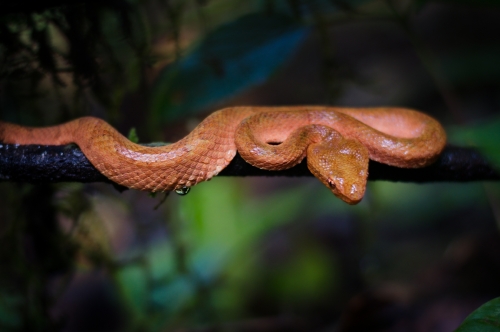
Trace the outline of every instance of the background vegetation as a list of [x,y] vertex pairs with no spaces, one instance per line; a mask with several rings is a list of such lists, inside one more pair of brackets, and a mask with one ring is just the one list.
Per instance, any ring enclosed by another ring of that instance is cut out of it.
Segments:
[[[453,331],[474,309],[500,295],[500,187],[495,183],[411,184],[372,182],[362,203],[347,207],[315,179],[217,178],[197,186],[186,196],[171,195],[161,204],[163,197],[135,191],[118,192],[108,185],[0,183],[0,330],[5,331],[111,331]],[[105,118],[125,134],[134,126],[141,142],[178,140],[209,112],[230,105],[272,105],[325,104],[352,106],[397,105],[419,109],[435,116],[445,124],[452,143],[477,146],[495,163],[499,165],[500,47],[498,31],[499,1],[357,0],[170,0],[99,1],[65,4],[61,1],[42,1],[33,8],[22,1],[0,5],[0,119],[30,125],[49,125],[87,114]],[[498,299],[486,304],[463,324],[460,331],[498,330]]]

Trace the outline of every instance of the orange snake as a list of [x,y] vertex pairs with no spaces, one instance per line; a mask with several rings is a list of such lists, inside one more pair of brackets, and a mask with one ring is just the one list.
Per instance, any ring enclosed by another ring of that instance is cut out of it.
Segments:
[[0,122],[0,142],[18,144],[62,145],[75,142],[90,161],[100,172],[111,180],[126,187],[154,192],[167,191],[189,187],[212,178],[228,165],[238,151],[247,162],[256,167],[269,170],[284,170],[297,164],[307,156],[307,164],[311,172],[337,196],[349,204],[357,204],[364,195],[368,173],[368,159],[398,167],[417,168],[431,164],[441,152],[446,142],[446,135],[441,125],[431,117],[416,111],[393,107],[363,109],[315,106],[294,106],[290,107],[235,107],[223,109],[213,113],[204,120],[187,136],[173,144],[157,147],[142,146],[131,142],[103,120],[91,117],[83,117],[58,126],[39,128],[32,128]]

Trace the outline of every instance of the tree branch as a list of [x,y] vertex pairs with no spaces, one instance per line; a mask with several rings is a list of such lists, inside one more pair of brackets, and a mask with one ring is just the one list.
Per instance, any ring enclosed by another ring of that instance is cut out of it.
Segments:
[[[24,145],[0,144],[0,181],[6,181],[38,183],[73,182],[104,182],[113,183],[95,169],[76,145],[57,146]],[[476,149],[468,148],[447,146],[439,158],[433,165],[418,169],[406,169],[394,167],[370,161],[369,168],[369,180],[381,180],[424,183],[422,182],[461,182],[487,180],[500,180],[500,174]],[[312,176],[308,169],[305,161],[290,169],[282,171],[265,171],[249,165],[238,154],[218,176]]]

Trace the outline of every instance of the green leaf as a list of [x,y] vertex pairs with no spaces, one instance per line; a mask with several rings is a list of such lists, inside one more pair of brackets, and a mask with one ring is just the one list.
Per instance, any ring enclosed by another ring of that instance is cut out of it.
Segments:
[[484,304],[467,317],[465,320],[455,332],[500,332],[500,296]]
[[138,143],[139,141],[138,134],[137,136],[136,128],[134,127],[132,128],[131,128],[128,134],[128,139],[134,143]]
[[178,116],[195,113],[249,87],[266,81],[269,77],[291,54],[297,47],[307,32],[307,28],[284,16],[277,16],[258,14],[250,14],[220,27],[207,35],[185,58],[181,59],[178,63],[165,68],[159,76],[153,91],[152,102],[152,122],[159,125]]

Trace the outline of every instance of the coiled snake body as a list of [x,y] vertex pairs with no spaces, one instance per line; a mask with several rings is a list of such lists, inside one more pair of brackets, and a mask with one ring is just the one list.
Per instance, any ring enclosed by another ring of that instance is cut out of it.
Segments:
[[31,128],[0,122],[0,142],[19,144],[62,145],[75,142],[94,166],[103,174],[114,182],[130,188],[151,191],[166,191],[188,187],[210,179],[228,165],[238,151],[247,162],[259,168],[270,170],[282,170],[298,164],[306,155],[309,170],[338,197],[350,204],[355,204],[361,200],[365,192],[369,159],[399,167],[414,168],[426,166],[435,160],[444,147],[446,140],[444,129],[436,120],[420,112],[399,108],[370,108],[360,109],[313,106],[296,106],[292,107],[236,107],[223,109],[212,114],[200,123],[190,134],[173,144],[157,147],[147,147],[131,142],[103,120],[91,117],[83,117],[61,125],[42,128]]

